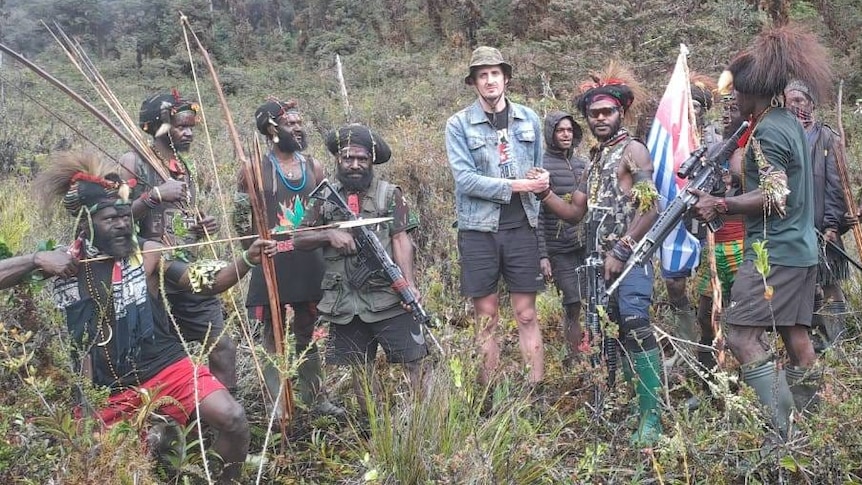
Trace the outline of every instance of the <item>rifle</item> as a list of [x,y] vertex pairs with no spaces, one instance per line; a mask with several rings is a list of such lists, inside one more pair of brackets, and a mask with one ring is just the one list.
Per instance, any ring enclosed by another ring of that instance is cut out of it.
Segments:
[[[601,318],[605,316],[609,298],[609,293],[605,292],[605,287],[603,261],[599,250],[598,231],[606,217],[612,214],[612,209],[608,207],[592,206],[590,210],[590,233],[596,235],[588,240],[588,253],[583,266],[578,267],[578,280],[581,281],[581,273],[586,281],[586,297],[581,300],[586,301],[585,310],[585,327],[590,344],[591,352],[589,357],[592,368],[599,368],[604,357],[608,371],[607,383],[609,388],[614,386],[618,364],[616,339],[604,333],[601,324]],[[601,408],[601,402],[602,398],[600,389],[597,384],[594,388],[594,410],[597,414]]]
[[[634,248],[632,254],[620,275],[607,290],[608,296],[617,289],[625,276],[635,267],[643,264],[650,259],[658,247],[682,219],[686,212],[697,203],[698,197],[688,191],[695,189],[710,192],[721,175],[721,162],[729,158],[737,148],[739,139],[750,124],[746,120],[729,139],[707,151],[706,147],[701,147],[694,151],[680,166],[676,176],[689,181],[661,213],[655,223]],[[711,232],[717,231],[724,223],[718,218],[706,223]]]
[[[374,233],[366,226],[361,226],[350,229],[357,247],[357,253],[352,259],[351,267],[348,276],[349,283],[359,289],[374,273],[381,274],[389,282],[392,288],[399,296],[403,304],[410,306],[413,318],[420,323],[429,326],[433,326],[433,321],[423,308],[400,269],[391,258]],[[347,203],[335,189],[328,180],[324,178],[308,197],[332,204],[341,214],[351,220],[358,220],[357,216],[351,211]]]

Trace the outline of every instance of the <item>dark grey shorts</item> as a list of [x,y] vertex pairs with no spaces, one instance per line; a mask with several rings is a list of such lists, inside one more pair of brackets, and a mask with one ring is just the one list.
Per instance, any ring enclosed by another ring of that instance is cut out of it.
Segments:
[[577,268],[584,264],[585,256],[585,249],[579,249],[579,250],[551,255],[549,257],[552,269],[554,284],[559,289],[563,296],[562,301],[563,305],[568,305],[580,302],[581,298]]
[[357,316],[348,324],[330,324],[327,348],[327,362],[336,365],[360,365],[373,362],[376,357],[378,346],[382,347],[389,363],[410,363],[421,359],[428,354],[421,325],[413,319],[411,314],[406,313],[376,323],[365,323]]
[[497,292],[500,275],[504,279],[511,293],[535,293],[544,289],[544,280],[539,268],[538,240],[534,229],[528,226],[523,226],[518,228],[503,230],[496,232],[458,231],[458,245],[461,267],[461,295],[473,298],[483,297]]
[[811,325],[814,302],[815,285],[817,277],[817,266],[803,267],[771,266],[771,270],[766,280],[766,284],[772,287],[772,300],[765,299],[765,289],[762,277],[755,269],[753,261],[745,260],[736,275],[731,292],[731,301],[727,311],[727,323],[732,325],[762,327],[803,325],[807,327]]

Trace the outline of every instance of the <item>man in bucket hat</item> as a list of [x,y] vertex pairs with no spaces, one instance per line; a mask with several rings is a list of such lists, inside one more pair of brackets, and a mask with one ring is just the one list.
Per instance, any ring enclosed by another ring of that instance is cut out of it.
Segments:
[[452,116],[446,125],[446,142],[448,159],[455,181],[459,249],[461,266],[461,294],[472,299],[478,328],[477,339],[483,362],[479,380],[485,384],[490,382],[499,363],[500,350],[494,336],[499,319],[497,289],[501,275],[506,281],[518,326],[522,356],[529,369],[528,383],[532,386],[538,385],[544,377],[544,352],[535,310],[536,293],[545,286],[539,267],[539,241],[536,233],[539,205],[530,192],[545,190],[549,185],[547,171],[534,178],[527,178],[529,169],[542,166],[541,121],[533,110],[510,101],[505,96],[506,88],[512,76],[512,67],[496,48],[482,46],[473,51],[465,83],[475,89],[478,98],[473,104]]

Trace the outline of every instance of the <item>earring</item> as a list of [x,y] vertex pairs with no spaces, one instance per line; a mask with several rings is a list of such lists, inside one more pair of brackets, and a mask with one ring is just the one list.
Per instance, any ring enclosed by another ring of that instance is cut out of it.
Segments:
[[770,102],[770,107],[775,108],[782,106],[782,104],[781,100],[778,95],[773,95]]
[[277,134],[274,134],[272,137],[272,142],[276,144],[278,144],[280,140]]

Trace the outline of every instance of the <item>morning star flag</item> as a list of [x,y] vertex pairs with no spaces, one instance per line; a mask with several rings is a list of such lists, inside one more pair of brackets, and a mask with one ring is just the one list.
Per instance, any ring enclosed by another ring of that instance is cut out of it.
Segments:
[[[654,168],[653,178],[659,193],[659,208],[662,212],[669,201],[673,200],[685,184],[685,180],[677,177],[676,172],[680,165],[697,146],[689,79],[689,73],[686,59],[688,51],[685,45],[681,44],[675,68],[657,110],[649,135],[647,145],[650,152]],[[680,222],[663,242],[660,251],[662,270],[676,273],[683,272],[687,275],[697,267],[700,257],[700,244],[696,237],[689,233]]]

